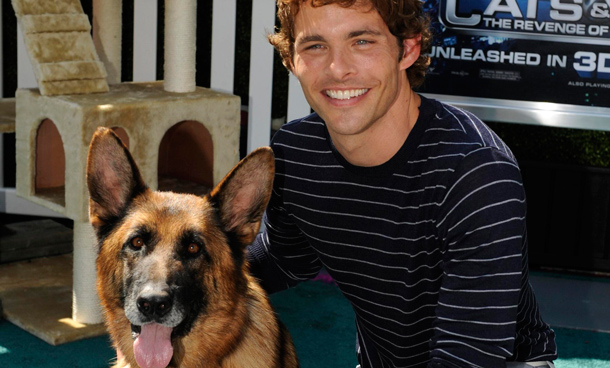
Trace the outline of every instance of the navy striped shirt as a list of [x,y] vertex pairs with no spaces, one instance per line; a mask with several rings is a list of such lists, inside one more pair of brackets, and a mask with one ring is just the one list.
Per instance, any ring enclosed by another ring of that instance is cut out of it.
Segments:
[[324,123],[316,113],[287,124],[273,137],[272,147],[276,157],[276,174],[273,192],[265,217],[266,229],[249,248],[248,256],[253,274],[262,280],[263,287],[272,293],[314,277],[324,266],[354,308],[360,351],[359,360],[362,367],[504,367],[504,361],[553,360],[556,356],[554,333],[541,319],[536,301],[528,281],[525,195],[519,168],[513,155],[497,135],[470,113],[422,96],[418,120],[403,146],[388,162],[376,167],[360,167],[349,164],[334,148]]

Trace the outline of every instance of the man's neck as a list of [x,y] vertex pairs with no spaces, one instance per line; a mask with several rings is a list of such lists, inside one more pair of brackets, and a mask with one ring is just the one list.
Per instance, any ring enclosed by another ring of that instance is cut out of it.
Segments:
[[406,95],[407,101],[398,109],[390,111],[386,117],[381,121],[373,126],[364,133],[356,136],[345,136],[337,137],[330,133],[335,147],[344,158],[353,165],[364,167],[371,167],[380,165],[390,160],[400,149],[403,145],[416,122],[419,115],[419,106],[422,98],[410,89]]

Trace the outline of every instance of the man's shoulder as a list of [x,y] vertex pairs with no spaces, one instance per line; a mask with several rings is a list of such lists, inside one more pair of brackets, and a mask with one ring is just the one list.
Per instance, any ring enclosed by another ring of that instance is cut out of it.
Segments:
[[431,106],[434,113],[433,118],[429,125],[429,130],[435,130],[438,132],[443,132],[447,135],[457,138],[468,139],[470,135],[480,129],[484,123],[475,115],[468,111],[438,100],[430,100],[429,106]]
[[308,140],[326,141],[327,137],[326,129],[323,120],[315,113],[305,116],[305,117],[293,120],[283,125],[275,134],[272,141],[272,144],[285,144],[289,143],[294,144],[311,144]]
[[434,117],[427,123],[423,141],[424,145],[437,145],[444,150],[453,151],[458,151],[464,154],[483,148],[488,148],[492,150],[497,150],[512,158],[513,155],[509,148],[495,132],[475,115],[468,111],[440,101],[432,100],[434,107]]
[[311,114],[288,122],[281,127],[280,131],[318,131],[323,130],[324,123],[321,117],[316,113]]

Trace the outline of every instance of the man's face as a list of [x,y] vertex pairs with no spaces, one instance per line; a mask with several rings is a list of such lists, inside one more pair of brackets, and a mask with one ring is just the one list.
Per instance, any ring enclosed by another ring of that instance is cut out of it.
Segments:
[[379,122],[393,117],[392,111],[398,111],[397,107],[408,102],[404,90],[410,90],[405,71],[417,58],[419,51],[410,47],[418,42],[411,40],[405,41],[405,51],[418,54],[414,56],[399,58],[400,50],[396,37],[392,35],[381,17],[375,9],[360,3],[353,7],[345,8],[334,4],[313,8],[307,2],[300,10],[295,19],[294,31],[295,35],[295,45],[292,71],[299,80],[309,104],[326,122],[331,135],[334,140],[367,132]]

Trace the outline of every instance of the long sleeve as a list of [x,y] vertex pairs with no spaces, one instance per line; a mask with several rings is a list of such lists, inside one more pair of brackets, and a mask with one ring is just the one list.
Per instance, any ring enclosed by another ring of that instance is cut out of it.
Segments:
[[494,148],[485,147],[468,154],[454,173],[454,184],[448,190],[441,207],[439,222],[436,224],[443,244],[443,276],[434,326],[430,367],[502,367],[505,360],[513,355],[516,327],[516,319],[522,280],[522,263],[525,241],[525,197],[519,170],[516,164],[508,157]]

